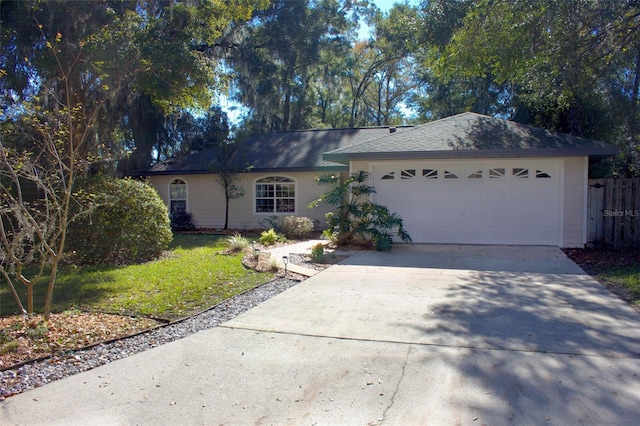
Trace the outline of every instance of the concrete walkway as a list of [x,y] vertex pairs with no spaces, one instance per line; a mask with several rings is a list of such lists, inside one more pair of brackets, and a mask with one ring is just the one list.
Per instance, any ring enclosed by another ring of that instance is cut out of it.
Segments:
[[10,398],[0,404],[0,424],[154,424],[303,425],[423,425],[427,424],[608,425],[640,424],[640,315],[589,278],[557,248],[416,245],[395,247],[392,253],[360,252],[219,327],[168,344]]
[[[335,255],[351,255],[356,253],[356,251],[347,251],[332,249],[328,247],[329,242],[326,240],[309,240],[303,242],[264,250],[271,254],[271,259],[275,260],[281,268],[285,268],[284,261],[285,257],[289,258],[291,254],[303,254],[310,255],[314,246],[318,244],[321,244],[325,246],[324,252],[326,256]],[[315,275],[320,271],[291,263],[287,263],[286,267],[288,271],[308,277]]]

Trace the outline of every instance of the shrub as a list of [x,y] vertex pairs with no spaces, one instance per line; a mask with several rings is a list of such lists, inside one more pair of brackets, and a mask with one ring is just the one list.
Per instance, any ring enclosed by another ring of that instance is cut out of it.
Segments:
[[285,216],[280,221],[280,231],[287,239],[299,239],[308,237],[314,229],[314,224],[313,220],[307,217]]
[[236,232],[231,236],[227,238],[227,243],[228,241],[230,251],[236,253],[242,251],[249,246],[249,241],[239,233]]
[[155,189],[146,183],[129,179],[119,179],[100,177],[83,182],[76,193],[78,199],[83,208],[90,208],[89,213],[79,217],[70,224],[67,243],[67,251],[73,261],[80,264],[113,263],[118,264],[139,262],[154,259],[165,250],[172,239],[172,235],[167,208]]
[[188,231],[192,231],[196,229],[195,225],[193,222],[192,214],[188,212],[183,210],[179,210],[169,215],[170,221],[170,227],[173,232]]
[[311,247],[311,255],[312,259],[314,262],[318,262],[322,260],[324,256],[324,246],[322,243],[318,243]]
[[262,245],[269,246],[275,244],[276,242],[281,240],[281,237],[277,234],[273,228],[270,229],[262,232],[261,235],[258,240]]

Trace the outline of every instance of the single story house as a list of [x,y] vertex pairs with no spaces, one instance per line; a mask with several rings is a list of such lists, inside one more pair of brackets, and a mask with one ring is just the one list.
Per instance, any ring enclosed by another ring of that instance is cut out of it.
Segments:
[[[368,171],[376,191],[374,201],[400,214],[414,242],[427,243],[546,245],[565,247],[582,247],[586,243],[588,171],[589,163],[619,153],[613,145],[473,113],[465,113],[413,127],[388,127],[278,132],[244,141],[241,151],[244,161],[252,167],[238,176],[245,197],[230,201],[230,228],[258,228],[266,217],[284,215],[306,216],[324,223],[324,214],[330,210],[326,205],[311,210],[307,205],[329,189],[316,184],[315,178],[323,174],[350,173],[362,170]],[[224,223],[224,192],[209,168],[215,152],[204,151],[184,157],[160,163],[138,174],[148,176],[170,209],[184,208],[191,213],[197,227],[221,227]]]

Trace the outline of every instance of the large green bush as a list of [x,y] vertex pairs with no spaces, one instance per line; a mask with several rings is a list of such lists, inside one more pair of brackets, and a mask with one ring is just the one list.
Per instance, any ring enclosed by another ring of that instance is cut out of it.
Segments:
[[299,239],[308,238],[315,228],[315,224],[313,220],[307,217],[289,216],[279,216],[273,215],[263,219],[258,223],[266,229],[274,229],[275,233],[283,235],[286,239]]
[[108,263],[123,264],[135,263],[154,259],[167,249],[172,237],[167,207],[154,189],[146,183],[129,179],[118,179],[101,177],[92,179],[81,184],[76,192],[79,208],[88,211],[72,223],[68,233],[67,252],[73,262],[80,264]]
[[280,227],[279,232],[289,239],[297,239],[306,238],[310,236],[314,229],[314,224],[313,220],[307,217],[287,216],[280,219]]

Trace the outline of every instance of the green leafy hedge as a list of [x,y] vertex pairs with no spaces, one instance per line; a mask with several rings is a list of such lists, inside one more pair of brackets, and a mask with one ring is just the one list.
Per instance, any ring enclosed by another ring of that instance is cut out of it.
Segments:
[[118,179],[102,177],[82,182],[76,193],[78,215],[69,228],[66,249],[72,261],[78,264],[94,264],[99,263],[122,264],[138,263],[156,258],[167,248],[172,239],[172,235],[167,207],[154,189],[146,183],[129,179]]

